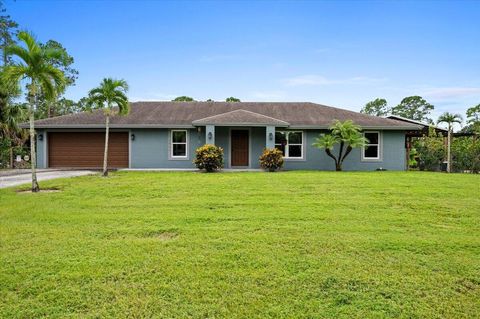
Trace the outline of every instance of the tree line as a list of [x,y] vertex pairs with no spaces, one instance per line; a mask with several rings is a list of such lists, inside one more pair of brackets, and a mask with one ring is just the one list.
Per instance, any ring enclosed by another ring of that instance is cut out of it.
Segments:
[[[432,125],[435,123],[431,117],[431,113],[434,109],[434,105],[428,103],[425,99],[420,96],[410,96],[404,98],[399,104],[393,107],[389,107],[386,99],[382,98],[377,98],[365,104],[365,105],[360,112],[366,114],[385,117],[385,116],[392,115],[398,116]],[[480,104],[467,108],[466,115],[466,126],[463,127],[462,132],[480,132]],[[454,123],[463,123],[463,117],[459,114],[454,114],[455,118],[453,122],[447,119],[451,119],[452,114],[448,112],[444,112],[437,120],[437,123],[445,123],[449,126]]]

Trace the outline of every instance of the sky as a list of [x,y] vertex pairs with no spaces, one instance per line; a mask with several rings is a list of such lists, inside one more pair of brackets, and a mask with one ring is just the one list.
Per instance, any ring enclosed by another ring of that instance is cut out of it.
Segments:
[[7,0],[5,4],[10,15],[25,29],[33,32],[41,42],[51,39],[61,42],[75,61],[74,67],[80,72],[76,85],[68,89],[66,96],[75,100],[84,96],[105,77],[123,78],[130,84],[129,97],[131,101],[170,100],[177,96],[187,95],[199,100],[213,99],[221,101],[230,96],[238,97],[243,101],[309,101],[359,111],[364,104],[378,97],[387,99],[389,106],[396,106],[405,96],[420,95],[435,106],[434,117],[446,111],[464,114],[466,109],[480,103],[480,1],[200,1],[18,1]]

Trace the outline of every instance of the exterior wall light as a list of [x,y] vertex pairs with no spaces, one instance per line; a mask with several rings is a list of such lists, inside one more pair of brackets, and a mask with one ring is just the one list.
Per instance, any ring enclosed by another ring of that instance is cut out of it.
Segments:
[[131,141],[134,141],[135,139],[135,135],[133,134],[131,134]]
[[38,140],[41,141],[43,141],[43,134],[39,134],[38,136]]
[[211,131],[210,133],[209,131],[208,135],[208,139],[211,140],[213,136]]
[[269,140],[272,141],[273,139],[273,134],[271,131],[269,134]]

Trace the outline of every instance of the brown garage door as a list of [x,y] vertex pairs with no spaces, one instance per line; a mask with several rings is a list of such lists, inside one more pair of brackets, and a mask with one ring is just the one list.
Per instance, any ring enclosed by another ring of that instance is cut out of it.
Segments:
[[[50,132],[48,135],[48,163],[49,167],[96,168],[101,168],[103,164],[104,145],[105,133],[99,132]],[[110,132],[109,139],[108,168],[123,168],[128,167],[129,162],[128,143],[128,132]]]

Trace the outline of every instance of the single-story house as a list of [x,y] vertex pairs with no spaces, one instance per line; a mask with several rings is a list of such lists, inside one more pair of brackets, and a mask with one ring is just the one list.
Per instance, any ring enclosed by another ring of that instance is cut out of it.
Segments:
[[[133,102],[128,116],[114,116],[111,120],[111,131],[109,149],[109,168],[145,168],[190,169],[194,168],[192,161],[197,147],[207,143],[218,145],[224,149],[225,168],[259,168],[259,158],[264,148],[278,147],[284,153],[285,169],[335,170],[333,160],[326,155],[324,150],[318,149],[311,145],[321,133],[326,133],[334,120],[351,120],[362,127],[364,136],[369,140],[368,147],[354,149],[344,162],[344,170],[357,170],[370,171],[380,168],[391,170],[406,170],[407,158],[405,138],[406,132],[422,129],[418,124],[392,119],[372,116],[342,109],[312,103],[298,102],[285,103],[279,102]],[[92,111],[39,120],[35,122],[37,135],[38,168],[98,168],[102,166],[105,128],[103,111]]]

